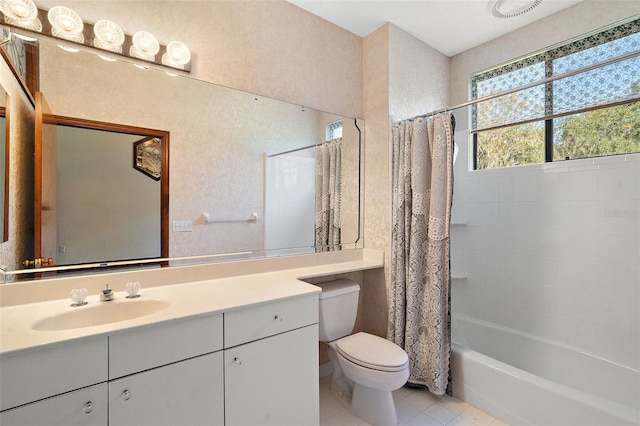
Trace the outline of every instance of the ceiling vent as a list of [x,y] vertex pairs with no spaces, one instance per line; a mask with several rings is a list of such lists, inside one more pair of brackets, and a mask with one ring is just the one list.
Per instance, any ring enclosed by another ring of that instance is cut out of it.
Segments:
[[540,4],[543,0],[491,0],[489,4],[491,14],[496,17],[501,18],[510,18],[522,15],[533,9]]

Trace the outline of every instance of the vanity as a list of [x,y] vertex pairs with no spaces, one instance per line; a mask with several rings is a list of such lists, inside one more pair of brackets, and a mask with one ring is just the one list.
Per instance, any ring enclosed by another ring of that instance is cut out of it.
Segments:
[[[141,297],[128,299],[112,273],[107,276],[116,295],[113,301],[104,302],[91,290],[85,306],[71,307],[69,298],[0,307],[1,336],[0,345],[0,422],[4,425],[70,424],[95,425],[201,425],[318,424],[318,298],[319,288],[300,279],[329,276],[383,267],[382,253],[365,250],[354,250],[340,253],[238,262],[244,271],[256,272],[213,279],[191,280],[153,287],[141,280]],[[217,265],[201,265],[197,267],[167,268],[165,275],[199,276]],[[153,270],[146,273],[150,277],[163,271]],[[217,268],[229,269],[229,264]]]

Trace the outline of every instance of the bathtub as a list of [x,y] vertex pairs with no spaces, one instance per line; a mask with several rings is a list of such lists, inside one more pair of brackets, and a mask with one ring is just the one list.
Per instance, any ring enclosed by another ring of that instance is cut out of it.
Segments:
[[454,396],[512,425],[561,426],[595,426],[640,425],[640,371],[580,352],[572,348],[491,323],[460,315],[454,315],[452,323],[452,349],[451,364]]

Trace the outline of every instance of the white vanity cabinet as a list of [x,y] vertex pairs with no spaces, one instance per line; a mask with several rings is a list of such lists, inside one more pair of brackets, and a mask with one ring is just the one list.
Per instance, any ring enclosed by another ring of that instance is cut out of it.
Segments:
[[142,425],[244,425],[319,425],[318,328],[318,292],[307,290],[303,293],[283,298],[270,294],[245,306],[236,302],[209,312],[147,323],[129,328],[114,327],[101,333],[17,350],[0,354],[0,422],[1,426],[74,425],[109,426]]
[[39,347],[14,353],[0,355],[0,422],[3,426],[18,425],[107,425],[107,411],[106,384],[108,372],[107,351],[107,337],[80,340],[58,345]]
[[246,425],[317,425],[319,420],[318,329],[318,304],[317,293],[301,298],[289,299],[225,313],[225,345],[224,358],[225,380],[225,414],[227,426]]
[[150,327],[112,335],[109,339],[109,421],[110,426],[133,425],[224,425],[224,382],[222,346],[223,348],[223,314],[218,314],[191,319],[158,324]]
[[107,426],[108,422],[107,397],[107,383],[92,386],[35,402],[0,413],[0,424],[8,426],[47,426],[54,425],[77,426]]
[[224,400],[222,350],[215,353],[201,356],[129,376],[109,382],[109,424],[113,426],[130,425],[142,426],[173,425],[224,425]]

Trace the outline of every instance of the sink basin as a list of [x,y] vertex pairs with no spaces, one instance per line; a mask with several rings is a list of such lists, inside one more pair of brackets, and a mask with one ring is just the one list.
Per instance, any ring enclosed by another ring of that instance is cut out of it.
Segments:
[[34,323],[32,327],[34,330],[49,331],[55,331],[82,328],[113,323],[128,320],[155,313],[168,307],[169,303],[164,301],[153,299],[140,299],[128,300],[129,299],[104,302],[97,304],[75,307],[69,307],[68,311],[41,319]]

